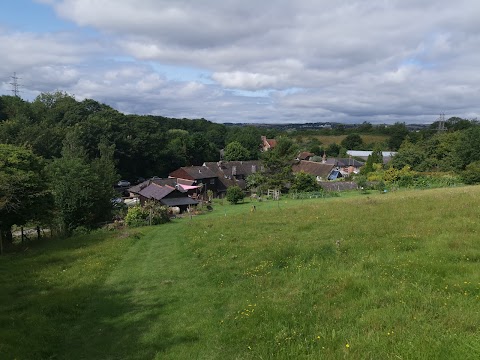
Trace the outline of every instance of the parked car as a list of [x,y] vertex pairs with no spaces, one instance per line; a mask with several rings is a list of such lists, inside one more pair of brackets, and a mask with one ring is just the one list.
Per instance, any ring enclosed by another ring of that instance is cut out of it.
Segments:
[[121,180],[116,184],[120,187],[127,187],[131,185],[129,181],[125,180]]

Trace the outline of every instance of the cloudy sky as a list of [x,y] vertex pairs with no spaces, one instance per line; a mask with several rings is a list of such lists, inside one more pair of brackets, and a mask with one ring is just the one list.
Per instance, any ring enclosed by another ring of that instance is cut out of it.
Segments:
[[171,117],[204,118],[217,122],[273,123],[333,121],[348,123],[368,121],[372,123],[432,123],[441,114],[477,119],[480,113],[480,2],[475,0],[270,0],[14,0],[0,2],[0,94],[11,94],[11,77],[16,71],[24,99],[31,100],[41,92],[66,91],[78,99],[91,98],[109,105],[125,113],[153,114]]

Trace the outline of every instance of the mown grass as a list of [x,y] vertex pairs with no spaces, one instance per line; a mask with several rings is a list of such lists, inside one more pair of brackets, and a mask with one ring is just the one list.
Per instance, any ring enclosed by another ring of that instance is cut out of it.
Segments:
[[89,237],[47,242],[23,253],[0,258],[0,358],[137,359],[316,359],[320,358],[385,359],[475,359],[480,358],[480,243],[479,238],[480,186],[337,198],[255,203],[257,211],[251,212],[251,202],[235,206],[217,205],[212,213],[156,227],[141,228],[135,235],[99,233]]

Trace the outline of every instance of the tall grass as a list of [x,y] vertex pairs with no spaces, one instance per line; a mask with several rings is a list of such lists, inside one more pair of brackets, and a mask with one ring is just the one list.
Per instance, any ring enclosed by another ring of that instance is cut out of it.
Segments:
[[0,258],[0,358],[137,359],[153,358],[158,359],[337,359],[476,359],[480,357],[479,323],[480,319],[480,244],[479,239],[480,187],[459,188],[412,191],[341,198],[272,201],[255,203],[256,211],[251,213],[251,204],[217,205],[212,213],[156,227],[142,228],[137,236],[99,233],[93,236],[48,243],[25,253]]

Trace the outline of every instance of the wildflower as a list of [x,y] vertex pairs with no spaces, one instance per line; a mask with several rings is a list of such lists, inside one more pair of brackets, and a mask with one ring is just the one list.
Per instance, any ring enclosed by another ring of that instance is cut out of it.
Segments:
[[345,346],[347,349],[351,346],[347,343]]

